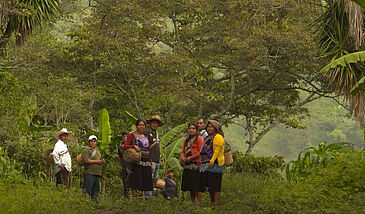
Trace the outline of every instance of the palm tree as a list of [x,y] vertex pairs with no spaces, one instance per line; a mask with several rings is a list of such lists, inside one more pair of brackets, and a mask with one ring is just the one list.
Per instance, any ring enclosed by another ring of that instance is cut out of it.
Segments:
[[[349,102],[352,113],[363,126],[365,126],[365,113],[364,102],[365,92],[362,90],[357,90],[356,93],[351,93],[354,88],[361,78],[365,76],[364,65],[358,61],[354,60],[355,55],[351,55],[352,62],[356,61],[358,63],[352,64],[343,61],[350,58],[347,55],[364,49],[364,44],[365,42],[363,37],[364,25],[364,12],[360,5],[350,0],[326,0],[324,5],[322,5],[325,9],[323,14],[317,21],[319,27],[318,34],[322,57],[327,57],[332,64],[327,66],[323,69],[321,71],[328,87],[336,93],[343,95]],[[346,66],[339,66],[341,61]],[[343,58],[345,55],[347,58]]]
[[24,39],[36,26],[41,25],[44,21],[48,21],[51,17],[59,12],[59,0],[17,0],[19,1],[11,0],[1,0],[0,7],[0,48],[3,52],[11,36],[15,34],[16,38],[17,44],[22,44]]

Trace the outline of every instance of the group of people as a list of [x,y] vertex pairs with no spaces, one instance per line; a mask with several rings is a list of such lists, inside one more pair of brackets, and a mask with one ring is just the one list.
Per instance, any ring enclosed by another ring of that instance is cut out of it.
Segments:
[[[102,166],[105,162],[105,160],[101,158],[101,153],[96,149],[97,143],[97,138],[94,134],[88,137],[88,145],[83,151],[81,155],[84,163],[83,186],[84,192],[90,195],[91,199],[96,202],[100,188],[100,181],[102,170]],[[54,163],[56,179],[56,185],[68,186],[68,178],[72,168],[70,163],[72,163],[70,154],[67,145],[70,133],[66,128],[64,128],[57,132],[55,136],[57,140],[53,150],[52,155]]]
[[[211,205],[216,204],[220,196],[223,171],[224,157],[224,134],[221,126],[216,120],[209,120],[205,123],[204,118],[198,118],[196,122],[187,124],[187,136],[184,141],[180,155],[180,164],[184,168],[182,176],[181,191],[190,191],[191,202],[195,204],[200,204],[202,193],[208,190],[210,195]],[[136,123],[136,131],[130,133],[126,132],[122,132],[122,144],[118,149],[120,160],[122,167],[121,173],[124,187],[123,192],[124,196],[128,198],[130,188],[132,191],[132,197],[137,198],[137,191],[143,191],[146,199],[150,198],[157,195],[156,184],[159,177],[160,147],[160,141],[157,130],[163,123],[158,115],[153,115],[150,119],[146,121],[139,119]],[[82,152],[82,156],[85,163],[84,180],[84,191],[90,195],[91,199],[97,201],[102,165],[105,161],[101,157],[100,152],[96,149],[97,137],[92,134],[88,140],[88,147]],[[67,146],[68,137],[70,133],[65,128],[55,134],[58,140],[53,151],[57,184],[66,184],[68,175],[71,170],[71,157],[68,151]],[[165,183],[163,194],[167,199],[173,199],[177,200],[178,196],[177,189],[177,184],[173,178],[173,170],[169,168],[167,178],[164,179]],[[130,166],[123,156],[123,152],[129,149],[133,149],[141,153],[140,161]]]
[[181,164],[184,168],[182,178],[181,191],[190,191],[191,201],[193,203],[200,204],[202,193],[208,189],[210,196],[211,205],[215,205],[218,201],[220,196],[224,161],[224,134],[221,126],[216,120],[208,120],[206,125],[203,118],[198,118],[197,123],[188,123],[188,136],[185,138],[180,156],[180,160]]

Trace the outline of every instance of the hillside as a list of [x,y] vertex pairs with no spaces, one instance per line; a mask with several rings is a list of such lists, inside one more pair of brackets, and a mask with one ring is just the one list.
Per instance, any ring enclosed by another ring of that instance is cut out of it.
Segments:
[[[306,129],[300,129],[286,128],[282,125],[280,125],[269,132],[256,146],[253,151],[253,154],[260,156],[270,156],[279,155],[285,157],[286,160],[290,160],[295,159],[300,151],[309,146],[315,146],[322,141],[325,141],[329,143],[346,141],[352,143],[357,147],[363,147],[363,130],[358,123],[349,117],[347,110],[340,106],[333,100],[323,98],[308,105],[310,117],[301,122],[306,126]],[[244,130],[242,126],[236,124],[232,124],[224,128],[227,140],[229,141],[234,151],[240,151],[245,152],[248,146],[244,143],[247,139],[243,137]]]

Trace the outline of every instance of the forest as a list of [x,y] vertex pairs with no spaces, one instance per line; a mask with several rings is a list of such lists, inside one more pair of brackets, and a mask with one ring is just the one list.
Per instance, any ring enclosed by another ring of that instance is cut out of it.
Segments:
[[[0,213],[255,213],[365,213],[365,161],[364,157],[365,125],[365,0],[359,0],[157,0],[0,0]],[[233,150],[233,163],[224,167],[220,199],[215,207],[209,206],[209,194],[203,194],[201,206],[192,206],[188,192],[179,191],[179,200],[166,202],[162,194],[151,200],[144,200],[141,194],[136,200],[124,198],[118,151],[124,131],[135,131],[137,119],[148,120],[153,115],[159,115],[164,124],[157,131],[160,138],[161,160],[158,172],[160,178],[166,177],[169,169],[173,169],[178,187],[181,183],[183,169],[178,162],[187,130],[187,124],[201,118],[220,121],[225,135],[225,146]],[[80,186],[83,180],[84,168],[76,163],[76,157],[87,147],[90,134],[98,137],[97,146],[105,162],[102,171],[99,203],[91,202]],[[67,144],[72,160],[69,188],[57,188],[53,164],[47,163],[42,154],[56,145],[55,133],[65,127],[72,132]]]

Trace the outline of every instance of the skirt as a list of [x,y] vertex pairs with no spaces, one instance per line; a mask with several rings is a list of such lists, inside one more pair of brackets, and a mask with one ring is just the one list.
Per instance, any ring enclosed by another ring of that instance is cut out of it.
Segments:
[[213,168],[208,168],[208,163],[204,164],[202,164],[200,170],[200,178],[201,188],[201,192],[204,192],[208,187],[208,191],[211,192],[221,192],[221,188],[223,172],[223,166],[218,166],[218,164],[214,163]]
[[134,164],[132,168],[132,172],[129,179],[130,188],[133,189],[143,191],[152,191],[153,189],[152,175],[152,171],[150,166],[143,166],[138,164]]
[[194,170],[195,169],[184,169],[183,172],[182,177],[182,181],[181,190],[184,191],[200,191],[201,187],[200,180],[200,173],[198,169]]

